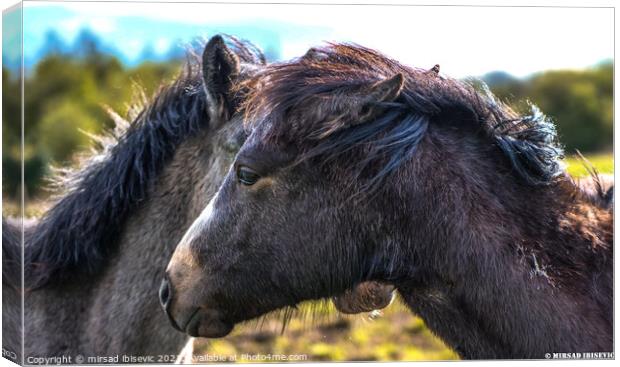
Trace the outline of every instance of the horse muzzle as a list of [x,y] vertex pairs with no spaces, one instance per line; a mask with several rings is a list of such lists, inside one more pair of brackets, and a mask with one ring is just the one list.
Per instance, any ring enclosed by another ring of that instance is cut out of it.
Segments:
[[213,298],[206,286],[210,283],[205,277],[203,269],[195,260],[188,246],[181,244],[174,252],[159,290],[159,300],[162,307],[173,327],[178,330],[186,333],[191,336],[196,336],[214,338],[226,336],[233,329],[234,323],[228,321],[221,307],[214,307]]
[[159,297],[160,303],[170,322],[174,328],[191,336],[196,337],[217,338],[226,336],[232,331],[234,324],[230,322],[226,321],[225,315],[219,310],[180,302],[175,296],[173,287],[167,275],[162,282],[159,292]]

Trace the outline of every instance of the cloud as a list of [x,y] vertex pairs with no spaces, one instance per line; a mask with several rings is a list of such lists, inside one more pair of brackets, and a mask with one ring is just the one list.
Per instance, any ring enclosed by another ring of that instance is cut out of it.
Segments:
[[94,31],[98,33],[102,33],[103,34],[113,32],[116,28],[116,23],[114,19],[109,17],[97,17],[99,18],[94,18],[87,21],[87,25]]
[[169,50],[172,45],[172,41],[170,39],[166,38],[158,38],[154,43],[154,51],[160,55],[165,53]]

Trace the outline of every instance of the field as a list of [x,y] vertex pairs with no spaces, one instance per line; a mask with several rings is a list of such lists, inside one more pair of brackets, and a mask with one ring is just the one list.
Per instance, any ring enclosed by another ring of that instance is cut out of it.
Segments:
[[263,322],[240,326],[228,337],[213,341],[199,340],[194,344],[195,354],[206,354],[228,358],[236,355],[236,361],[269,361],[266,356],[271,355],[305,355],[308,361],[383,361],[406,360],[448,360],[457,359],[457,355],[448,348],[428,330],[421,319],[412,315],[399,300],[395,300],[389,307],[382,312],[349,316],[338,314],[331,305],[322,304],[318,309],[311,304],[300,305],[300,313],[310,315],[292,318],[282,331],[283,322],[274,316],[266,318]]
[[[600,173],[605,174],[613,174],[614,170],[614,162],[612,154],[594,154],[592,155],[588,155],[586,158]],[[586,168],[578,157],[569,157],[564,161],[567,165],[567,170],[573,177],[580,178],[588,175]]]
[[[308,361],[380,361],[445,360],[458,359],[457,355],[448,348],[426,328],[423,321],[410,313],[397,298],[394,303],[382,312],[352,316],[339,315],[331,304],[308,303],[299,307],[299,315],[294,315],[283,329],[283,321],[276,315],[268,316],[256,322],[239,326],[226,338],[209,341],[199,339],[195,343],[195,355],[218,360],[264,362],[275,361],[274,355],[299,356]],[[587,158],[600,173],[613,173],[613,156],[609,154],[596,154]],[[588,174],[580,159],[569,157],[566,161],[568,172],[575,177],[582,177]],[[41,201],[27,204],[26,212],[28,216],[39,215],[44,211],[45,206]],[[13,215],[17,213],[16,205],[4,202],[3,215]]]

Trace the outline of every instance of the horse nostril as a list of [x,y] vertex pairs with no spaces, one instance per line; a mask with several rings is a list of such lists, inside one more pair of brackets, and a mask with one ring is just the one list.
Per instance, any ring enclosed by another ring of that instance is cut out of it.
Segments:
[[170,284],[167,277],[165,277],[160,287],[159,292],[159,298],[161,306],[166,310],[167,310],[169,302],[171,298],[172,294],[170,286]]
[[171,313],[170,309],[170,305],[172,297],[172,288],[170,284],[169,280],[167,276],[165,276],[161,284],[159,291],[159,300],[162,307],[163,307],[164,311],[173,327],[179,331],[183,331],[178,325],[175,320]]

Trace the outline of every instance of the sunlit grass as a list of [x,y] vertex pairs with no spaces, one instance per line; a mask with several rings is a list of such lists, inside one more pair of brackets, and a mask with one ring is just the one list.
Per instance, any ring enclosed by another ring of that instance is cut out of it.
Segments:
[[[602,154],[587,155],[586,158],[601,174],[613,174],[614,168],[613,153],[600,153]],[[565,160],[569,174],[577,178],[588,176],[589,174],[582,160],[573,155],[567,157]]]
[[[453,360],[459,357],[440,340],[432,334],[421,319],[413,315],[398,298],[376,318],[369,314],[351,315],[342,315],[336,312],[331,303],[323,303],[318,307],[310,301],[299,306],[300,317],[294,316],[282,332],[282,321],[275,315],[267,318],[264,322],[241,325],[229,336],[223,339],[212,341],[196,339],[194,353],[224,356],[237,355],[237,362],[259,361],[240,358],[243,354],[256,355],[280,354],[287,355],[306,355],[308,361],[405,361],[428,360]],[[315,313],[314,317],[308,317],[308,313]]]
[[[42,216],[47,209],[48,204],[41,200],[33,201],[26,202],[25,208],[24,212],[26,217],[30,218],[34,218]],[[15,201],[5,199],[2,203],[2,213],[3,217],[17,217],[21,215],[21,204]]]

